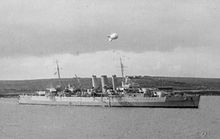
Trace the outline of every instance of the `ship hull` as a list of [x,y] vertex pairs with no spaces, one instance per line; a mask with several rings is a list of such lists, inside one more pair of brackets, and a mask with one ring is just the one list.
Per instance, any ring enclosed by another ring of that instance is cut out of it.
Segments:
[[114,107],[147,107],[174,108],[198,108],[199,104],[200,96],[189,96],[182,98],[184,97],[160,97],[162,98],[156,97],[146,97],[139,98],[131,97],[125,98],[127,97],[57,97],[59,96],[54,97],[38,96],[32,96],[22,95],[20,96],[19,97],[19,104],[43,105],[55,105],[76,106],[93,106]]

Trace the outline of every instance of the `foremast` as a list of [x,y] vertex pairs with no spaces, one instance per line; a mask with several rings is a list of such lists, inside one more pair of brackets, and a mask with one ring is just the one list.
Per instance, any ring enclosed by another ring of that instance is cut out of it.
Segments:
[[60,87],[62,86],[62,83],[60,73],[60,68],[58,63],[58,59],[56,62],[57,73]]

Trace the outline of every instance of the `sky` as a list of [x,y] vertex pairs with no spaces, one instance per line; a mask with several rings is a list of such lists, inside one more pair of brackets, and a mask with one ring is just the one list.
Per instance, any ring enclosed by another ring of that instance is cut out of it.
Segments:
[[[156,0],[91,0],[0,0],[0,74],[0,80],[15,80],[49,78],[56,78],[56,60],[58,60],[61,68],[61,77],[72,78],[76,74],[81,77],[90,77],[94,74],[98,76],[105,74],[109,76],[115,74],[120,77],[119,59],[121,56],[125,67],[125,75],[132,75],[165,76],[184,77],[195,77],[220,78],[220,54],[220,1],[216,0]],[[120,37],[112,42],[108,42],[107,35],[116,31]]]

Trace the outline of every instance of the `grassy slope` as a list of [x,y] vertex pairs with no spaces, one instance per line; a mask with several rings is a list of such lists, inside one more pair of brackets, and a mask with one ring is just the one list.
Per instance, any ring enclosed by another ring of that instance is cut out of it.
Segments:
[[[203,89],[220,90],[220,79],[200,78],[192,78],[172,77],[156,77],[146,76],[143,78],[139,79],[135,79],[132,81],[139,83],[141,87],[154,87],[169,86],[178,89]],[[56,79],[39,79],[37,80],[30,80],[10,81],[0,81],[0,96],[10,95],[15,94],[13,95],[24,93],[31,93],[37,90],[43,90],[46,88],[51,87],[55,87],[60,82]],[[81,83],[83,88],[91,88],[92,81],[91,78],[81,78],[80,81]],[[67,79],[62,79],[62,82],[64,85],[71,84],[75,86],[79,86],[76,79],[65,78]],[[120,85],[120,83],[121,79],[119,77],[117,84]],[[111,84],[111,80],[109,78],[109,84]],[[100,78],[99,81],[100,83]]]

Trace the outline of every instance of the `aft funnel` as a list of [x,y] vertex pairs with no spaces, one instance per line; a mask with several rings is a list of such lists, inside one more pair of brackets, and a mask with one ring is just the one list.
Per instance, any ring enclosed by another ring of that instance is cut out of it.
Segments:
[[112,87],[115,92],[116,88],[116,81],[117,83],[116,77],[117,79],[116,75],[112,75]]

